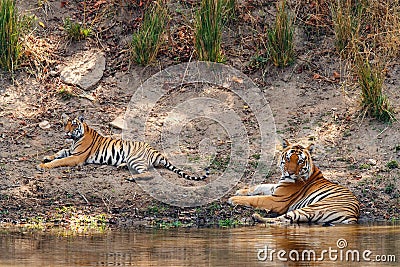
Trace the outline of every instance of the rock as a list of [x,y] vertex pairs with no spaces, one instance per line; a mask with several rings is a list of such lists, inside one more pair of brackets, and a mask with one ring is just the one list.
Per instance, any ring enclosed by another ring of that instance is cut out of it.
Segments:
[[124,116],[123,114],[121,115],[120,115],[111,122],[110,121],[110,125],[118,129],[122,129],[122,131],[125,127],[124,128],[125,123]]
[[54,77],[58,75],[58,72],[54,70],[51,70],[49,73],[50,76]]
[[378,162],[374,159],[368,159],[368,163],[373,166],[375,166],[377,163]]
[[139,87],[140,85],[140,79],[139,74],[133,69],[128,72],[117,72],[115,75],[116,82],[118,87],[124,90],[133,90]]
[[62,81],[68,84],[76,85],[85,90],[87,90],[97,84],[102,77],[105,69],[105,57],[104,53],[98,50],[91,50],[80,54],[73,56],[68,62],[66,66],[60,68],[60,77]]
[[49,122],[46,120],[43,121],[38,124],[38,126],[42,129],[49,129],[51,127]]

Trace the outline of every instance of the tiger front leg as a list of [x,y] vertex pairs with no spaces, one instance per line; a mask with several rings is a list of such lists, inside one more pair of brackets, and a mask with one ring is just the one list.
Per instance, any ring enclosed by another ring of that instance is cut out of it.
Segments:
[[42,163],[45,163],[50,162],[56,159],[59,159],[64,158],[70,156],[70,150],[68,149],[63,149],[58,152],[54,154],[49,156],[45,156],[42,160]]
[[238,190],[237,190],[235,195],[240,196],[245,196],[264,195],[272,195],[277,185],[275,184],[261,184],[247,188],[245,188]]
[[263,209],[268,211],[277,212],[279,213],[282,209],[284,207],[280,207],[279,203],[275,202],[272,196],[266,196],[263,195],[259,196],[234,196],[230,198],[229,197],[228,203],[232,205],[241,205],[251,207],[258,209]]
[[71,156],[62,158],[58,159],[55,159],[50,162],[42,163],[38,165],[37,164],[37,169],[42,171],[46,169],[49,169],[59,167],[70,167],[75,166],[82,165],[86,162],[85,161],[83,158],[75,156]]

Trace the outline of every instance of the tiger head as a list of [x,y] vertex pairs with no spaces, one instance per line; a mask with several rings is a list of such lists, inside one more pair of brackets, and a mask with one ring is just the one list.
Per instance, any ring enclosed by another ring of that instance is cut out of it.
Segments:
[[311,153],[314,145],[310,144],[309,146],[305,147],[299,144],[291,144],[286,140],[284,140],[283,145],[283,150],[281,154],[279,166],[281,170],[282,174],[281,181],[286,182],[294,183],[298,180],[306,181],[312,174],[313,170],[313,165],[311,157]]
[[68,116],[64,114],[63,115],[62,117],[65,131],[65,138],[68,139],[77,140],[81,138],[84,134],[84,127],[83,123],[84,119],[82,115],[77,118],[72,119]]

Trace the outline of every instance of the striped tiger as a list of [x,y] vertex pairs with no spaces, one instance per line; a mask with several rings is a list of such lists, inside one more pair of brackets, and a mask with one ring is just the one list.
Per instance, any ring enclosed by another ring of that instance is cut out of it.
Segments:
[[88,164],[106,164],[120,167],[123,166],[128,166],[129,169],[135,171],[139,174],[146,173],[151,166],[155,167],[160,166],[176,173],[183,178],[190,180],[202,180],[208,177],[209,173],[208,168],[203,176],[192,176],[187,174],[182,170],[173,165],[167,158],[148,144],[144,142],[129,141],[105,137],[101,135],[85,123],[82,116],[73,119],[65,115],[63,116],[65,127],[65,138],[72,139],[72,146],[68,149],[64,149],[51,156],[44,157],[42,163],[36,167],[41,170],[64,166],[74,166]]
[[286,140],[283,141],[283,149],[278,166],[280,167],[282,175],[280,181],[276,184],[262,184],[236,191],[236,196],[231,197],[228,202],[234,205],[243,205],[278,213],[280,216],[276,218],[263,218],[258,214],[254,214],[253,218],[257,221],[268,223],[280,222],[289,223],[299,223],[303,222],[312,223],[322,223],[328,225],[335,223],[357,223],[360,213],[360,203],[350,190],[340,185],[334,183],[324,178],[322,173],[318,167],[314,165],[311,156],[313,143],[306,147],[299,144],[291,144]]

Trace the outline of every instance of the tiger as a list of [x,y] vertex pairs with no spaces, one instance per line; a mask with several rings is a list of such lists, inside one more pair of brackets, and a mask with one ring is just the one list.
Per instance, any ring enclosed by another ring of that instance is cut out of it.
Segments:
[[320,169],[312,161],[311,154],[313,150],[314,144],[310,144],[306,146],[296,143],[291,144],[288,140],[283,140],[283,147],[278,164],[282,174],[278,184],[261,184],[248,188],[241,189],[236,192],[236,195],[228,199],[228,203],[235,205],[242,205],[277,213],[279,217],[273,218],[265,218],[256,213],[252,215],[255,221],[267,223],[282,223],[286,224],[297,223],[321,223],[325,225],[331,225],[335,223],[352,224],[357,223],[360,215],[360,203],[350,190],[342,186],[325,179]]
[[130,170],[134,170],[138,174],[144,174],[148,171],[150,167],[156,167],[161,166],[171,171],[188,180],[205,180],[209,175],[209,169],[206,167],[204,176],[192,176],[187,174],[182,170],[174,165],[162,154],[148,144],[144,142],[123,140],[110,137],[104,137],[95,130],[89,127],[82,116],[72,119],[68,116],[63,114],[63,122],[65,126],[65,139],[72,139],[72,143],[70,149],[63,149],[53,155],[44,157],[41,163],[37,165],[37,169],[42,171],[48,169],[65,166],[79,166],[87,164],[105,164],[120,167],[127,166]]

